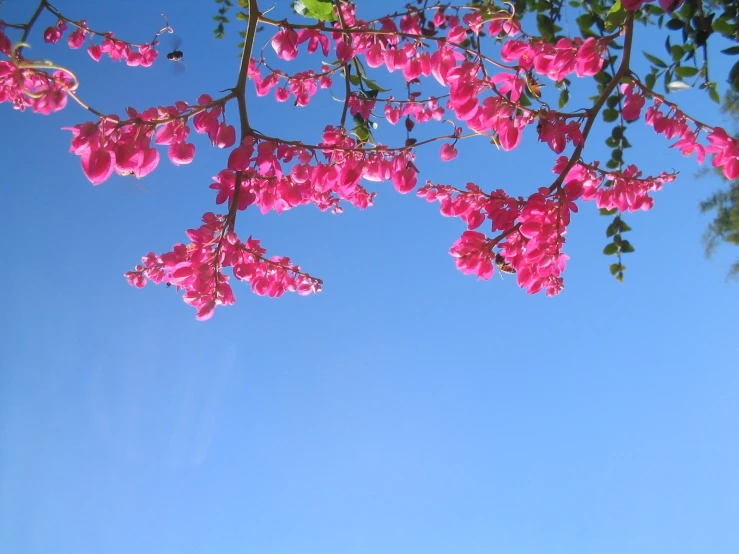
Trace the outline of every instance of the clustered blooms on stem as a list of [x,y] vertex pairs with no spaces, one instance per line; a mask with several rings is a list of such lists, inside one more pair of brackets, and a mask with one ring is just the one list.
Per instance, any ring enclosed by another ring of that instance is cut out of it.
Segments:
[[[85,20],[76,21],[69,19],[52,7],[47,4],[49,10],[59,18],[55,25],[47,27],[42,37],[46,43],[55,44],[59,42],[68,28],[68,22],[75,29],[68,35],[67,46],[72,49],[79,49],[83,47],[86,40],[90,39],[90,44],[87,50],[91,58],[98,62],[105,53],[114,61],[124,60],[128,66],[150,67],[157,58],[158,53],[154,47],[157,43],[156,39],[162,32],[171,32],[169,26],[162,29],[151,43],[143,44],[135,44],[115,38],[112,32],[100,33],[89,29]],[[93,42],[94,35],[102,38],[100,44]]]
[[184,291],[183,300],[198,310],[196,319],[205,320],[211,317],[217,305],[229,305],[236,302],[227,276],[223,272],[223,268],[232,267],[234,278],[249,283],[256,294],[278,297],[287,291],[305,295],[321,291],[322,281],[304,273],[286,257],[265,257],[266,250],[260,246],[260,242],[250,237],[243,243],[230,228],[229,218],[209,212],[203,215],[201,227],[186,231],[191,243],[174,245],[171,251],[159,256],[151,252],[142,259],[142,264],[125,275],[131,285],[142,288],[148,279],[155,283],[165,283]]
[[0,53],[9,58],[7,61],[0,59],[0,102],[11,102],[15,109],[22,111],[28,108],[37,113],[48,115],[64,108],[67,104],[68,94],[77,88],[77,81],[71,71],[55,66],[49,62],[21,59],[19,53],[22,43],[13,47],[8,37],[4,34],[2,22],[0,22]]
[[[442,215],[459,218],[468,226],[449,251],[460,271],[488,280],[496,270],[515,275],[519,286],[532,293],[558,294],[562,289],[567,256],[563,250],[571,214],[578,211],[577,202],[593,201],[599,209],[624,211],[647,210],[654,206],[651,194],[676,178],[672,172],[645,178],[635,165],[603,170],[598,162],[587,163],[580,157],[596,116],[612,94],[619,96],[623,121],[639,121],[648,100],[644,120],[684,155],[694,154],[701,164],[706,156],[731,180],[739,176],[739,143],[721,128],[708,126],[683,113],[677,106],[644,86],[628,67],[634,27],[630,15],[617,33],[599,38],[561,38],[552,43],[526,34],[509,7],[408,7],[404,12],[369,21],[357,17],[355,4],[334,2],[334,22],[295,26],[286,20],[274,20],[259,11],[256,0],[252,0],[237,86],[218,100],[203,93],[192,106],[184,101],[139,112],[128,107],[125,119],[93,110],[76,96],[77,82],[70,70],[42,61],[24,59],[22,50],[31,27],[44,8],[57,19],[42,34],[47,43],[59,43],[68,29],[67,45],[75,50],[84,46],[96,62],[105,55],[133,66],[150,66],[157,58],[158,35],[173,30],[167,25],[147,44],[134,44],[90,29],[85,20],[71,20],[43,0],[29,24],[8,26],[24,32],[20,44],[14,47],[0,25],[0,98],[45,115],[62,108],[70,96],[98,119],[72,127],[71,151],[80,156],[83,173],[96,186],[115,174],[143,177],[155,169],[160,159],[156,145],[166,146],[169,160],[176,165],[190,164],[197,148],[189,138],[190,129],[208,136],[211,145],[230,150],[227,166],[212,178],[216,204],[227,207],[227,215],[204,214],[201,227],[187,231],[190,242],[161,255],[150,253],[126,276],[130,284],[141,288],[148,280],[181,289],[184,301],[197,309],[197,319],[209,319],[217,306],[235,302],[226,267],[236,279],[248,282],[256,294],[277,297],[288,291],[309,294],[321,290],[321,281],[305,273],[287,257],[269,257],[256,239],[240,240],[235,231],[237,214],[253,205],[263,213],[285,211],[308,203],[338,214],[346,203],[362,209],[373,205],[376,194],[364,185],[388,181],[403,195],[417,189],[416,149],[438,141],[439,159],[447,163],[458,157],[459,141],[481,137],[506,152],[521,145],[527,128],[535,127],[537,139],[559,156],[571,147],[572,153],[556,158],[553,184],[535,184],[533,193],[515,198],[500,189],[489,192],[471,182],[462,189],[429,181],[416,192],[429,201],[439,201]],[[305,108],[320,90],[330,90],[343,104],[338,122],[327,123],[315,144],[262,134],[249,126],[245,85],[249,80],[259,98],[274,92],[274,100]],[[593,77],[602,71],[611,45],[623,39],[621,65],[591,108],[570,113],[553,110],[541,97],[539,78],[569,87],[568,77]],[[290,63],[305,54],[323,57],[318,67],[293,73],[271,66],[266,55],[251,57],[257,25],[275,26],[276,31],[269,44],[279,60]],[[382,145],[373,135],[380,119],[394,125],[404,122],[406,142],[395,146]],[[375,80],[382,70],[402,76],[406,83],[405,98],[388,94]],[[418,137],[416,125],[433,122],[454,125],[451,131]],[[235,99],[242,130],[237,144],[235,127],[226,121],[226,104]],[[498,61],[484,54],[480,44],[484,33],[500,44]],[[427,83],[442,90],[425,96],[417,88]],[[627,11],[641,8],[644,0],[622,2]],[[665,10],[674,10],[681,4],[659,1]]]
[[197,106],[189,106],[185,101],[177,101],[174,106],[150,108],[140,113],[130,106],[127,110],[128,120],[121,122],[117,115],[101,116],[97,123],[89,122],[69,128],[73,134],[71,152],[80,156],[83,171],[92,184],[97,185],[108,179],[114,171],[123,176],[132,175],[141,178],[155,169],[159,161],[159,153],[151,145],[152,138],[156,144],[168,146],[168,157],[174,165],[187,165],[194,159],[195,149],[194,144],[186,142],[191,128],[185,123],[191,116],[196,132],[208,134],[213,144],[226,149],[235,143],[235,128],[218,119],[224,114],[223,105],[225,99],[214,101],[208,94],[199,96]]

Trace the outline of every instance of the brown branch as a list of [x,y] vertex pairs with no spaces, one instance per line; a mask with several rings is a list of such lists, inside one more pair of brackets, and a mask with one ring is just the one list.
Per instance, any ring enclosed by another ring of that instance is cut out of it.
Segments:
[[627,17],[624,27],[625,39],[623,48],[624,52],[620,65],[610,81],[593,106],[589,109],[586,123],[582,133],[582,143],[576,147],[566,166],[555,181],[548,189],[553,192],[560,187],[569,172],[579,160],[590,132],[597,116],[610,95],[617,86],[621,78],[629,74],[630,70],[629,66],[633,37],[633,30],[634,16],[633,12],[629,11]]

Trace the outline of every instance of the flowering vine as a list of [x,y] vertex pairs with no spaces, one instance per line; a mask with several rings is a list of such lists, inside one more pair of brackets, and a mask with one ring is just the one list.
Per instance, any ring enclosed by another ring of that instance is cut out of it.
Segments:
[[[236,84],[218,99],[205,92],[192,103],[180,100],[165,106],[126,110],[125,116],[101,113],[77,96],[78,80],[70,69],[24,56],[31,31],[43,13],[55,19],[43,32],[43,41],[86,50],[95,62],[107,58],[146,68],[157,61],[160,35],[173,32],[167,21],[150,42],[138,45],[90,28],[85,20],[68,18],[46,0],[42,0],[27,23],[0,23],[0,102],[10,102],[15,109],[47,114],[63,109],[70,98],[95,117],[71,128],[71,152],[79,156],[83,173],[93,185],[101,185],[115,173],[143,178],[158,167],[163,146],[171,163],[184,166],[192,161],[198,148],[190,132],[206,135],[211,146],[229,150],[228,161],[209,185],[224,213],[206,212],[199,227],[186,231],[189,242],[175,244],[168,253],[149,253],[125,278],[139,289],[148,281],[177,288],[202,321],[212,316],[216,307],[235,303],[230,277],[248,283],[256,294],[277,297],[288,291],[306,295],[320,291],[323,282],[305,272],[288,257],[269,256],[257,238],[240,239],[236,229],[237,213],[250,209],[280,212],[308,204],[339,214],[347,204],[362,209],[372,206],[377,193],[368,184],[388,182],[402,195],[413,191],[430,202],[438,202],[443,216],[460,218],[467,228],[449,250],[459,270],[488,280],[496,271],[515,275],[518,285],[530,293],[554,295],[562,291],[567,229],[573,213],[590,200],[604,213],[650,210],[654,202],[652,194],[677,177],[672,172],[646,177],[635,165],[624,165],[621,155],[605,164],[581,157],[597,117],[614,112],[622,122],[611,138],[621,153],[625,143],[623,124],[642,119],[686,156],[694,154],[701,164],[707,156],[730,180],[739,176],[739,143],[724,130],[696,120],[650,88],[630,68],[635,15],[645,2],[623,2],[612,17],[613,33],[573,38],[528,35],[509,4],[407,6],[404,11],[372,20],[361,20],[355,4],[342,0],[313,0],[302,13],[318,22],[308,24],[270,18],[256,0],[247,0],[245,37]],[[513,197],[500,188],[490,192],[474,182],[461,187],[427,181],[420,188],[416,150],[436,144],[440,160],[452,163],[465,140],[484,139],[505,152],[518,148],[525,134],[533,134],[555,154],[552,183],[536,183],[528,196]],[[265,134],[250,127],[246,90],[305,108],[323,90],[340,99],[342,108],[324,127],[314,144]],[[563,111],[574,78],[599,78],[598,94],[589,107],[571,112]],[[629,228],[618,216],[607,232],[615,241],[605,249],[620,256],[613,273],[622,278],[620,255],[634,250],[620,235]],[[380,124],[399,125],[402,120],[406,135],[403,144],[384,144],[374,136]],[[398,73],[406,83],[404,96],[395,94],[378,83],[384,73]],[[255,52],[255,39],[259,25],[275,29],[266,50]],[[292,73],[278,64],[321,57],[315,68]],[[549,82],[562,91],[557,110],[543,100],[542,89]],[[230,102],[238,112],[239,133],[225,117]],[[446,130],[419,137],[417,126],[434,124]],[[430,95],[419,89],[426,84],[441,91]],[[618,60],[609,53],[616,46],[621,53]],[[13,32],[22,35],[11,43]]]

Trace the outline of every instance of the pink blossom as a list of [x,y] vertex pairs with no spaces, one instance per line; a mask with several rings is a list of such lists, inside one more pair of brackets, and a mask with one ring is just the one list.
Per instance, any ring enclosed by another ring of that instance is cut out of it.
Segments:
[[348,43],[344,41],[339,41],[336,46],[336,51],[337,59],[343,63],[346,63],[352,59],[356,54],[354,48]]
[[739,177],[739,145],[736,140],[729,136],[722,128],[716,127],[707,136],[710,145],[706,147],[706,153],[715,153],[711,163],[715,167],[722,167],[724,175],[728,180],[733,180]]
[[168,151],[168,155],[172,163],[179,166],[191,163],[194,158],[195,150],[195,145],[183,142],[174,142],[169,145]]
[[265,249],[260,246],[260,242],[250,237],[242,243],[234,232],[226,232],[227,218],[207,212],[203,217],[203,224],[197,229],[190,229],[187,234],[191,241],[189,245],[175,244],[171,251],[160,256],[150,253],[142,259],[143,263],[124,275],[130,284],[139,288],[143,287],[147,279],[155,283],[167,283],[184,292],[183,301],[197,310],[195,318],[202,321],[211,318],[217,306],[232,305],[236,301],[225,269],[231,266],[234,278],[248,282],[256,294],[278,297],[285,292],[296,292],[302,295],[320,292],[322,282],[304,273],[289,258],[274,256],[267,258]]
[[87,149],[81,153],[81,163],[83,171],[94,186],[100,184],[111,176],[115,167],[115,155],[110,151],[98,146],[93,149]]
[[476,274],[479,279],[488,280],[494,273],[492,258],[493,257],[488,240],[483,233],[472,231],[465,231],[452,247],[450,253],[455,259],[455,263],[458,269],[466,274]]
[[95,61],[99,61],[102,57],[103,52],[101,46],[96,44],[92,44],[87,51],[91,58]]
[[9,57],[12,45],[8,37],[4,34],[3,29],[2,23],[0,23],[0,51]]
[[234,126],[230,125],[226,125],[226,122],[221,122],[218,127],[215,143],[219,148],[228,148],[232,146],[235,142],[236,135]]
[[450,161],[457,156],[457,151],[455,147],[451,144],[445,144],[441,146],[440,157],[442,161]]
[[641,110],[645,103],[645,99],[643,95],[639,94],[634,91],[634,85],[631,83],[621,84],[622,93],[625,95],[624,107],[623,108],[622,115],[625,121],[636,121],[640,116]]
[[297,45],[299,45],[308,40],[308,53],[314,53],[319,45],[320,44],[324,57],[329,55],[329,41],[327,36],[319,30],[315,29],[302,29],[298,32]]
[[298,35],[292,28],[282,28],[274,37],[271,42],[273,48],[279,57],[287,61],[292,60],[298,55]]
[[86,23],[83,19],[80,23],[80,27],[78,27],[69,35],[68,40],[68,44],[69,48],[73,49],[77,49],[81,48],[84,43],[86,36]]
[[45,42],[50,43],[57,43],[61,39],[62,35],[62,31],[56,26],[52,26],[47,28],[44,33],[43,37]]
[[583,137],[578,124],[574,121],[569,121],[560,117],[558,113],[554,111],[548,111],[545,116],[540,118],[537,128],[539,132],[539,140],[547,143],[554,152],[560,154],[564,149],[567,142],[573,142],[574,146],[579,146],[583,144]]

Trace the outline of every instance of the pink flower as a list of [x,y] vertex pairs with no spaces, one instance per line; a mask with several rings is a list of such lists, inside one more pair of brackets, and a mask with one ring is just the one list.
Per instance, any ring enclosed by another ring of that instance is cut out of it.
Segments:
[[7,36],[3,33],[2,29],[2,25],[0,23],[0,52],[1,52],[9,56],[10,52],[12,46],[10,41]]
[[731,137],[722,128],[716,127],[709,133],[707,138],[711,144],[705,148],[707,153],[715,153],[711,164],[715,167],[723,167],[723,172],[725,177],[730,180],[736,179],[739,175],[739,144]]
[[285,60],[292,60],[298,55],[298,35],[292,28],[284,28],[277,33],[271,42],[273,48],[279,57]]
[[445,144],[441,146],[440,157],[442,161],[450,161],[454,159],[457,155],[457,151],[455,147],[451,144]]
[[100,60],[102,56],[102,50],[101,46],[96,44],[92,44],[88,49],[87,51],[91,58],[95,61],[100,61]]
[[179,142],[175,143],[170,143],[168,151],[168,155],[172,163],[176,165],[185,165],[191,163],[194,158],[195,150],[195,145],[183,142]]
[[73,49],[77,49],[81,48],[84,42],[86,35],[86,23],[84,19],[80,23],[80,27],[76,28],[68,37],[68,44],[69,48]]
[[634,86],[631,82],[626,84],[622,84],[621,89],[625,97],[624,106],[622,114],[625,121],[636,121],[640,116],[641,110],[645,103],[644,95],[634,92]]
[[54,44],[60,40],[62,36],[62,31],[56,26],[49,27],[45,30],[43,38],[45,42]]
[[115,167],[115,157],[113,153],[98,146],[93,149],[86,149],[81,155],[81,163],[83,171],[93,185],[101,184],[111,176]]
[[352,45],[344,41],[339,41],[336,46],[336,51],[337,59],[343,63],[346,63],[352,59],[357,54],[352,46]]
[[308,41],[308,53],[314,53],[319,45],[320,44],[324,56],[328,56],[329,52],[329,41],[327,35],[316,29],[301,29],[298,33],[297,45],[301,44],[306,41]]
[[236,135],[234,126],[230,125],[226,125],[223,121],[218,127],[215,144],[220,148],[228,148],[232,146],[235,142]]
[[539,140],[547,143],[554,152],[559,154],[563,151],[567,143],[571,141],[576,146],[583,144],[583,137],[578,124],[574,121],[567,122],[567,120],[559,116],[558,112],[548,111],[545,117],[541,117],[537,128],[539,132]]
[[465,231],[452,247],[450,253],[455,259],[455,263],[458,269],[466,274],[476,274],[479,279],[488,280],[493,276],[494,272],[492,260],[492,255],[487,239],[484,234],[473,231]]

